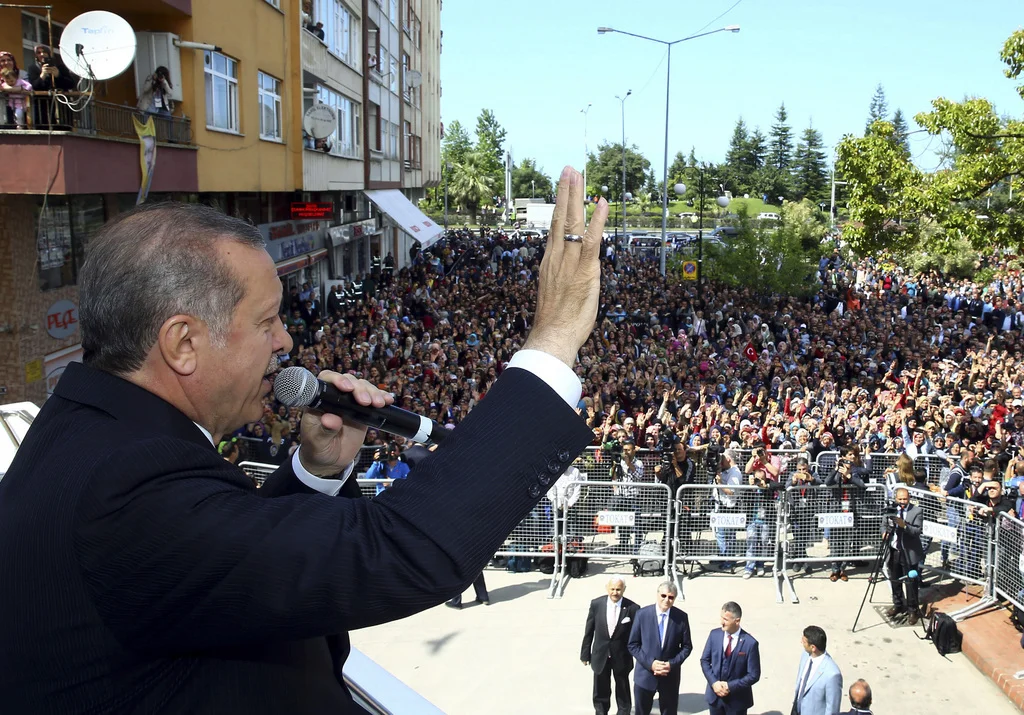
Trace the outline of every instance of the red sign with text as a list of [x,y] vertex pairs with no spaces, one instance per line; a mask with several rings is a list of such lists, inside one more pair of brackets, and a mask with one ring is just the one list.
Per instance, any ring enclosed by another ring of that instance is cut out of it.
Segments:
[[296,220],[327,219],[333,218],[334,212],[333,202],[293,202],[291,205],[291,219]]

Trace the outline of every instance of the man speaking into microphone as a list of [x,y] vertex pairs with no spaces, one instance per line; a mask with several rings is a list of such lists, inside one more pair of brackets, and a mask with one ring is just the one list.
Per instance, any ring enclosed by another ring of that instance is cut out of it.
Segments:
[[[416,465],[411,474],[373,500],[344,498],[359,492],[351,473],[366,428],[338,415],[307,410],[301,421],[301,448],[258,489],[213,448],[223,435],[260,418],[278,356],[293,344],[278,316],[282,286],[259,232],[249,224],[195,203],[146,205],[118,217],[93,237],[79,279],[84,364],[72,364],[35,420],[0,488],[0,713],[358,713],[341,679],[351,629],[397,620],[441,603],[467,587],[510,533],[592,438],[574,410],[582,390],[572,366],[596,319],[600,278],[598,255],[608,205],[602,200],[585,230],[582,177],[568,166],[561,174],[552,224],[540,272],[536,312],[529,337],[485,398],[440,447]],[[318,376],[364,406],[382,409],[394,399],[361,379],[326,371]],[[489,469],[478,470],[480,454],[487,454]]]
[[[893,605],[885,614],[890,618],[907,618],[909,625],[916,625],[920,617],[919,608],[919,570],[924,561],[924,556],[921,538],[923,523],[923,511],[918,507],[910,503],[909,491],[901,486],[895,490],[896,514],[888,517],[890,526],[888,566],[893,601]],[[906,591],[904,598],[904,586]]]

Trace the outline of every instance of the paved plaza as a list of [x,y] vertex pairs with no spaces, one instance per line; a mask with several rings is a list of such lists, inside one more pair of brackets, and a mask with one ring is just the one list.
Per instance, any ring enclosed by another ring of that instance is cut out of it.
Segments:
[[[750,715],[790,715],[803,626],[816,624],[828,633],[828,651],[841,667],[844,678],[843,712],[850,707],[844,692],[856,678],[865,678],[873,688],[875,712],[917,714],[942,712],[1005,715],[1019,712],[1008,699],[961,654],[940,658],[931,642],[919,640],[922,628],[892,627],[879,614],[889,603],[888,584],[877,585],[873,604],[866,605],[856,633],[849,632],[868,581],[861,569],[846,583],[832,583],[820,573],[795,581],[801,602],[777,604],[771,577],[742,580],[739,576],[705,575],[683,583],[685,599],[676,604],[689,614],[695,650],[683,667],[679,713],[707,713],[699,657],[709,631],[717,625],[720,605],[734,599],[744,608],[743,626],[761,643],[762,679],[754,688],[755,703]],[[563,715],[590,715],[592,672],[578,660],[588,602],[603,592],[608,572],[600,571],[569,583],[562,599],[547,599],[550,577],[534,572],[516,574],[495,570],[485,572],[492,606],[476,605],[469,590],[461,612],[441,606],[405,620],[351,633],[354,645],[447,713],[453,714],[542,712]],[[626,576],[626,596],[643,606],[651,604],[660,578]]]

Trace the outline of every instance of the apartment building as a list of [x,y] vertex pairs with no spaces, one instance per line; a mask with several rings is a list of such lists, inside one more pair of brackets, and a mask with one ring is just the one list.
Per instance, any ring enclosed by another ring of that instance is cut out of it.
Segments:
[[[147,201],[172,200],[205,202],[259,225],[286,288],[308,282],[321,287],[369,273],[377,258],[392,254],[398,267],[407,264],[414,242],[430,242],[440,230],[416,208],[416,200],[440,181],[440,0],[118,0],[56,0],[48,17],[45,9],[0,8],[0,49],[14,53],[23,72],[31,66],[36,44],[59,46],[63,25],[86,10],[106,10],[122,16],[137,34],[134,65],[116,78],[78,86],[92,95],[55,106],[46,122],[37,122],[30,108],[28,129],[0,126],[5,171],[0,174],[0,402],[46,399],[67,363],[81,358],[77,319],[77,273],[88,254],[89,235],[105,221],[136,205],[141,188],[140,143],[132,120],[148,77],[160,65],[169,69],[173,115],[156,117],[156,155]],[[329,136],[314,137],[304,129],[304,115],[316,105],[328,105],[336,122]]]

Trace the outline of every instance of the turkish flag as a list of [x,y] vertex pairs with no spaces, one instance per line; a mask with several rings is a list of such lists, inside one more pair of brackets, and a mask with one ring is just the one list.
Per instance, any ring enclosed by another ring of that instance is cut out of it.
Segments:
[[752,344],[753,343],[748,343],[744,349],[744,353],[749,360],[753,363],[757,361],[759,356],[758,353]]

